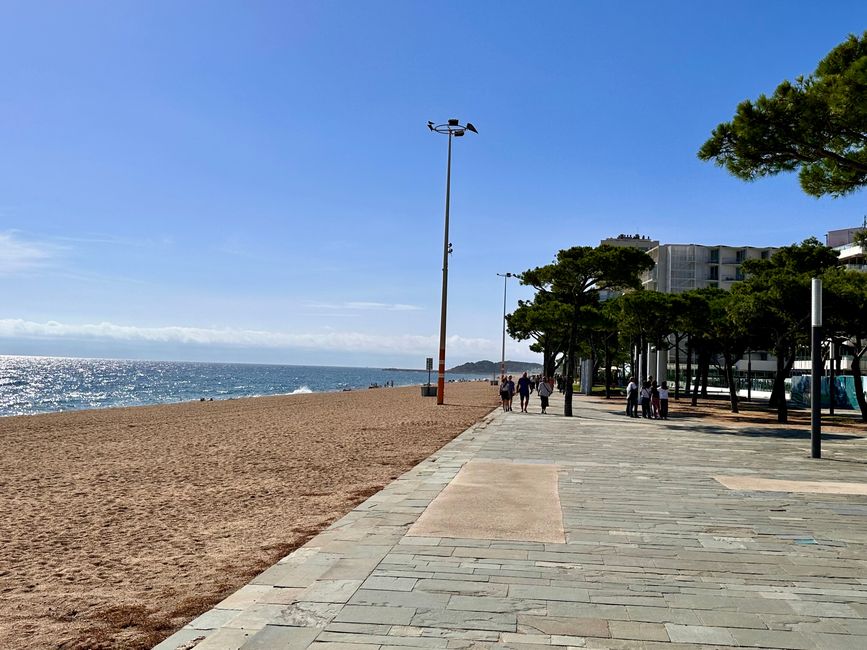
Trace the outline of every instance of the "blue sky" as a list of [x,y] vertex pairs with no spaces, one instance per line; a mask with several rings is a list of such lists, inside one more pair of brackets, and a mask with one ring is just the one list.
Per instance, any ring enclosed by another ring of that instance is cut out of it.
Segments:
[[[418,367],[438,349],[446,138],[427,131],[426,120],[469,119],[481,133],[456,141],[453,161],[448,364],[500,356],[503,281],[496,272],[518,272],[551,261],[557,250],[625,232],[640,232],[667,243],[783,245],[862,222],[865,196],[817,200],[802,194],[793,175],[746,184],[694,155],[716,124],[732,117],[737,103],[806,72],[847,35],[867,29],[867,4],[860,2],[373,2],[3,2],[0,12],[0,353]],[[507,357],[533,360],[525,344],[510,342]],[[529,291],[511,285],[509,306]]]

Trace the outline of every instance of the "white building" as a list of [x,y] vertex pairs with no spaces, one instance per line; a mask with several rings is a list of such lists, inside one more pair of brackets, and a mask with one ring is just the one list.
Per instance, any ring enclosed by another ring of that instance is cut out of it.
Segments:
[[730,289],[733,283],[744,279],[741,264],[748,259],[768,259],[777,249],[772,247],[732,246],[719,245],[709,246],[694,244],[662,244],[647,251],[656,264],[653,269],[643,274],[642,281],[644,288],[667,293],[680,293],[694,289],[709,287],[718,287],[726,290]]
[[[701,288],[712,287],[729,290],[734,283],[745,279],[741,266],[744,261],[754,259],[768,259],[778,248],[772,247],[684,244],[661,244],[646,251],[655,262],[654,268],[642,275],[642,284],[645,289],[675,294]],[[745,372],[770,373],[775,370],[776,360],[765,351],[753,351],[748,358],[736,362],[736,369]],[[647,369],[656,369],[655,375],[659,377],[667,375],[667,366],[674,362],[676,352],[672,347],[667,354],[660,354],[650,348],[641,356],[646,356]],[[685,352],[682,348],[680,352],[681,360],[685,357]],[[644,374],[655,374],[651,371]]]

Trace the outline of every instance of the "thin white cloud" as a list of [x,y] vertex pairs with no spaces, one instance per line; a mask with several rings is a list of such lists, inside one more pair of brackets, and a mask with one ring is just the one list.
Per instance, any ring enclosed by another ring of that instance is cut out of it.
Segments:
[[332,310],[351,310],[355,311],[359,310],[374,311],[417,311],[422,309],[422,307],[408,304],[355,301],[350,302],[332,303],[318,303],[310,304],[309,307]]
[[[176,326],[160,327],[143,327],[120,325],[106,322],[95,324],[66,324],[53,321],[41,323],[19,319],[0,319],[0,338],[19,339],[48,339],[52,340],[77,339],[162,344],[220,345],[254,348],[287,348],[355,352],[401,353],[427,356],[438,347],[438,336],[404,335],[388,336],[351,332],[331,331],[312,333],[293,333],[225,328],[203,328]],[[498,342],[480,338],[470,338],[453,335],[448,337],[448,348],[452,354],[491,355],[499,350]]]
[[46,266],[57,252],[56,248],[46,244],[28,241],[20,238],[15,232],[9,231],[0,234],[0,275],[12,275]]

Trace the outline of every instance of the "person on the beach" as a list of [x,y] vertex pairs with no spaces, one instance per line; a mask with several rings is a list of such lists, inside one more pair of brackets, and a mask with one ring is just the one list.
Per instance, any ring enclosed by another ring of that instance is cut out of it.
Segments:
[[668,418],[668,409],[669,393],[667,385],[667,382],[663,381],[659,389],[659,402],[660,406],[659,410],[661,418],[667,420]]
[[518,390],[520,397],[521,412],[528,412],[527,409],[529,403],[530,389],[530,382],[526,372],[524,372],[517,384]]
[[511,395],[507,379],[504,374],[501,378],[499,389],[500,396],[502,403],[502,407],[504,412],[510,410],[510,405]]
[[656,381],[652,381],[650,388],[651,410],[651,417],[654,419],[659,419],[660,415],[660,401],[659,390]]
[[509,406],[508,410],[512,412],[512,404],[514,396],[516,389],[515,384],[513,380],[513,376],[509,374],[508,379],[509,401]]
[[547,378],[543,376],[538,383],[537,388],[537,392],[539,396],[541,405],[541,413],[545,415],[549,402],[549,398],[553,391],[553,387]]
[[651,397],[650,390],[650,382],[645,381],[642,385],[639,395],[640,404],[643,418],[650,418],[650,401]]
[[638,391],[638,387],[635,381],[634,377],[629,377],[629,382],[627,386],[626,405],[626,415],[633,418],[638,417],[637,412]]

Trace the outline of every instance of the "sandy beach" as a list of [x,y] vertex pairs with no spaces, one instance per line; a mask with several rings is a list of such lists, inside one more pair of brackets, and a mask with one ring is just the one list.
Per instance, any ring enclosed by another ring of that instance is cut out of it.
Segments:
[[421,398],[419,387],[287,396],[0,418],[0,634],[1,648],[148,648],[201,613],[446,443],[497,405],[496,390],[485,382],[448,384],[445,406],[437,407],[433,398]]

